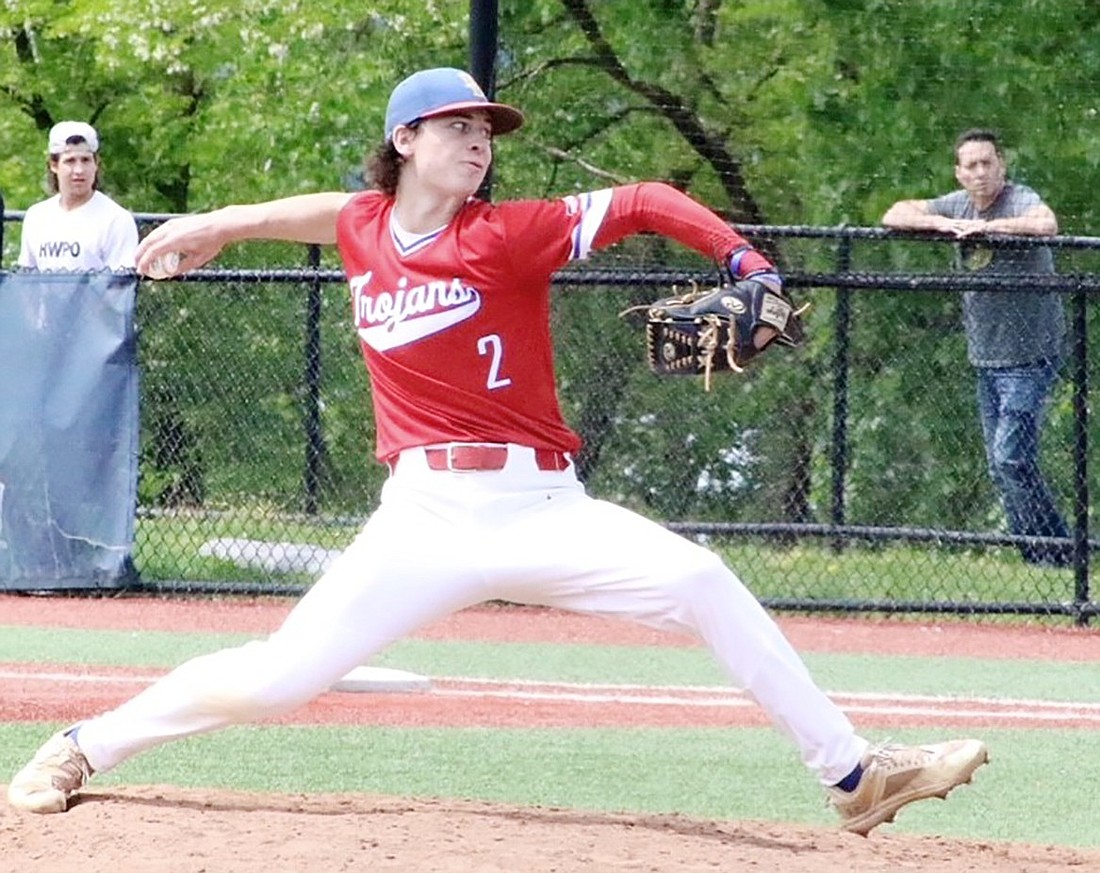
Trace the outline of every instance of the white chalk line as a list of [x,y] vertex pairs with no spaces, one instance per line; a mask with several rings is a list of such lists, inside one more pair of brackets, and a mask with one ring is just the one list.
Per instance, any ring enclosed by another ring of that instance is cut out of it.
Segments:
[[[636,706],[665,706],[693,709],[748,708],[757,705],[740,689],[708,686],[666,686],[551,682],[532,680],[473,679],[464,677],[435,677],[427,694],[439,697],[474,699],[493,699],[538,702]],[[1009,698],[972,697],[957,695],[933,695],[835,692],[829,695],[845,712],[914,717],[948,717],[965,720],[1074,721],[1100,724],[1100,703]],[[81,684],[122,685],[148,685],[158,677],[64,672],[31,672],[0,670],[0,680]]]
[[[755,702],[739,689],[692,686],[604,685],[535,682],[508,680],[475,680],[448,677],[437,680],[432,693],[442,696],[467,697],[489,697],[531,701],[666,706],[690,708],[737,708],[756,707]],[[1100,722],[1100,703],[978,697],[836,692],[828,694],[844,711],[852,713],[944,717],[980,720],[996,719]],[[508,686],[494,691],[493,686]]]

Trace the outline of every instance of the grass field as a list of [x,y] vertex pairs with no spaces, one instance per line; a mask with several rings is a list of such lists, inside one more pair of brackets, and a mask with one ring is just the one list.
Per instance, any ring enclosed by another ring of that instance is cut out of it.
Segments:
[[[622,812],[672,812],[717,819],[751,818],[828,825],[834,821],[821,792],[798,763],[788,743],[770,728],[434,728],[279,724],[235,728],[153,750],[96,779],[99,784],[156,783],[269,791],[359,791],[404,796],[469,798],[520,804]],[[895,827],[899,832],[1087,847],[1100,846],[1094,787],[1100,774],[1100,730],[1086,728],[1034,730],[974,726],[949,732],[979,734],[990,746],[993,762],[946,803],[926,803],[906,811]],[[376,663],[438,676],[659,685],[715,685],[723,680],[707,654],[699,649],[409,639],[390,647]],[[821,684],[832,692],[873,692],[1045,700],[1100,704],[1100,677],[1095,664],[951,657],[923,658],[858,654],[816,653],[806,659]],[[0,626],[0,662],[168,667],[190,656],[244,641],[247,635]],[[0,723],[0,780],[15,770],[57,723]],[[940,738],[947,731],[906,729],[891,732],[898,742]]]

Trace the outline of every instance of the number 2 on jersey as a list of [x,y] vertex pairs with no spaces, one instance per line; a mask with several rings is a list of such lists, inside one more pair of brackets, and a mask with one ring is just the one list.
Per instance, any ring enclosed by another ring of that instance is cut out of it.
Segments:
[[487,382],[487,389],[492,390],[509,386],[513,380],[507,377],[501,378],[502,343],[499,335],[491,334],[479,338],[477,345],[479,354],[483,356],[491,354],[491,359]]

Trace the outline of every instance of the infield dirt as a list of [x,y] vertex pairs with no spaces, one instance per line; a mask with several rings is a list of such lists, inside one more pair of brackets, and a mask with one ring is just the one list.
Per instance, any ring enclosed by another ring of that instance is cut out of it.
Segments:
[[597,814],[571,810],[521,808],[459,801],[420,801],[352,795],[297,796],[185,790],[172,787],[91,790],[66,814],[33,818],[7,811],[0,816],[0,870],[12,873],[56,873],[67,870],[106,871],[113,873],[249,873],[374,870],[408,873],[650,873],[714,873],[718,871],[774,871],[780,873],[895,873],[902,871],[965,871],[975,873],[1059,873],[1100,869],[1100,853],[1013,844],[967,842],[877,833],[867,839],[830,830],[777,823],[701,821],[683,817]]

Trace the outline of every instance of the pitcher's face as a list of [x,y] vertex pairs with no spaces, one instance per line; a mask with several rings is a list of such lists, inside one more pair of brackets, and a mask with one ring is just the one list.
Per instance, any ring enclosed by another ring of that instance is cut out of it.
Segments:
[[416,174],[422,183],[460,197],[472,196],[479,188],[487,175],[492,159],[492,125],[487,112],[477,110],[427,118],[418,124],[412,153],[406,156],[415,162]]

